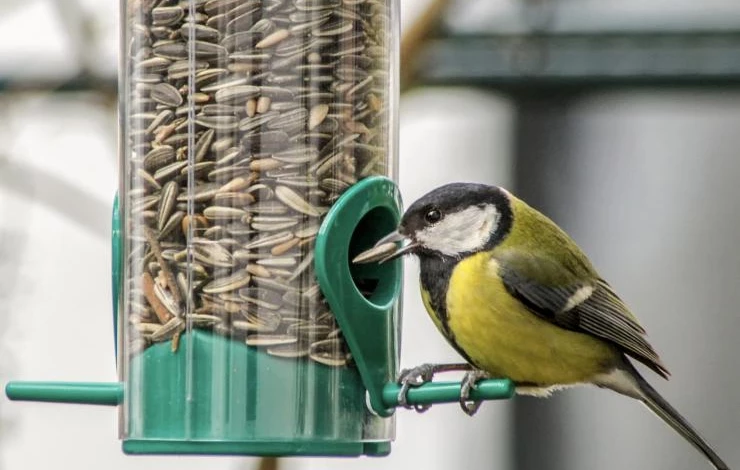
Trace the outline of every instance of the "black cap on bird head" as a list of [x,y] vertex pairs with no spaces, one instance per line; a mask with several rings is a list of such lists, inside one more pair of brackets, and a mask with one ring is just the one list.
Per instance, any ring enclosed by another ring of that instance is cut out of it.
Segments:
[[512,213],[509,193],[499,187],[472,183],[451,183],[432,190],[413,203],[404,214],[397,230],[382,239],[375,245],[374,250],[396,242],[405,241],[409,243],[391,252],[372,258],[365,257],[361,262],[379,261],[384,262],[406,254],[460,258],[469,254],[492,248],[502,240],[510,230],[512,222]]

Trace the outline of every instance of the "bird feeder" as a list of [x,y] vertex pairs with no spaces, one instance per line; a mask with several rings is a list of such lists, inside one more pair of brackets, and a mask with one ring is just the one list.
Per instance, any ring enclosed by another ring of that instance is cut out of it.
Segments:
[[[355,266],[348,261],[396,227],[401,217],[401,200],[396,186],[397,2],[388,0],[124,0],[123,11],[120,107],[120,189],[113,213],[113,294],[118,383],[11,382],[5,389],[10,399],[111,405],[120,406],[120,434],[126,454],[336,455],[388,455],[395,430],[393,414],[400,388],[396,383],[400,345],[401,261]],[[459,400],[460,383],[431,383],[410,390],[407,402],[419,405]],[[472,399],[506,398],[514,392],[508,380],[481,382]]]

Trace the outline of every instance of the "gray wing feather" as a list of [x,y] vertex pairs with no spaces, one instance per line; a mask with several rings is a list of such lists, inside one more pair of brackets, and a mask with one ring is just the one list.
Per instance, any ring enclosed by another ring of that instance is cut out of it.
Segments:
[[[512,263],[510,252],[505,258],[499,260],[499,273],[507,290],[538,316],[566,329],[590,334],[615,344],[627,354],[646,365],[664,378],[669,377],[669,372],[645,337],[645,331],[626,306],[602,278],[586,282],[573,279],[567,285],[553,286],[545,285],[530,278],[516,268],[517,263]],[[583,288],[593,288],[591,294],[578,304],[566,309],[569,299]],[[553,269],[553,261],[549,259],[540,264],[545,269]],[[531,268],[535,260],[528,254],[527,268]],[[565,268],[558,265],[559,270]]]

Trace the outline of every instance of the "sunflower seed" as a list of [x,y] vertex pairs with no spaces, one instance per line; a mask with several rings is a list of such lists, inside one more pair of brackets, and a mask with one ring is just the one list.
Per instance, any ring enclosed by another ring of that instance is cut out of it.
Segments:
[[254,276],[258,277],[267,278],[271,277],[270,271],[266,268],[262,266],[255,264],[248,264],[246,268],[247,272]]
[[[300,241],[300,238],[293,238],[283,242],[272,247],[271,254],[275,256],[279,256],[284,254],[294,247],[297,246]],[[290,272],[286,275],[290,276],[291,274]]]
[[183,102],[182,96],[175,87],[167,83],[158,83],[151,88],[151,98],[160,103],[166,106],[175,107],[180,106]]
[[244,245],[244,249],[250,250],[259,248],[270,247],[283,243],[293,238],[292,232],[288,231],[283,231],[277,233],[266,235],[259,236],[255,239]]
[[249,51],[247,52],[237,51],[229,54],[229,58],[232,62],[246,66],[248,69],[243,71],[252,71],[257,70],[260,65],[264,65],[265,62],[270,59],[270,54]]
[[202,115],[195,118],[195,123],[200,125],[206,128],[221,131],[225,131],[234,130],[238,124],[237,117],[226,115],[212,116]]
[[[172,60],[182,60],[187,59],[188,55],[187,47],[185,43],[171,40],[167,40],[163,41],[159,41],[152,46],[153,55]],[[170,34],[168,31],[166,34]]]
[[231,207],[236,206],[243,206],[247,205],[252,204],[255,200],[253,196],[247,193],[239,192],[220,192],[214,196],[213,200],[214,204]]
[[160,302],[167,310],[171,314],[176,317],[179,317],[180,313],[180,310],[175,299],[174,300],[174,295],[159,284],[155,282],[153,290],[155,295]]
[[268,217],[258,216],[252,218],[250,225],[254,230],[267,232],[270,231],[282,231],[295,226],[299,223],[298,219],[290,217]]
[[166,71],[172,62],[172,61],[166,58],[160,57],[150,57],[150,58],[142,60],[136,63],[136,68],[139,70],[148,72],[153,73],[162,72]]
[[158,169],[167,164],[172,163],[175,159],[175,150],[170,146],[164,145],[153,149],[145,155],[142,163],[144,170],[151,172]]
[[160,190],[161,186],[157,180],[150,174],[142,168],[137,168],[136,173],[139,178],[141,178],[142,182],[150,187],[155,190]]
[[280,29],[273,32],[266,36],[260,41],[255,45],[255,48],[260,49],[268,48],[274,46],[282,41],[286,39],[290,36],[290,31],[286,29]]
[[296,265],[296,259],[292,257],[279,257],[275,256],[255,261],[258,264],[267,267],[290,267]]
[[221,42],[221,45],[226,48],[228,52],[251,50],[262,38],[264,34],[260,33],[247,31],[242,31],[227,35]]
[[307,322],[300,322],[289,326],[286,331],[287,334],[299,337],[325,337],[333,330],[327,325],[314,324]]
[[219,267],[230,267],[234,266],[235,262],[230,252],[216,243],[210,243],[206,244],[199,244],[194,246],[193,249],[194,258],[198,261],[204,263],[205,265]]
[[187,161],[175,161],[164,166],[156,171],[153,176],[157,181],[166,181],[170,179],[174,176],[180,173],[185,166],[187,166]]
[[203,292],[210,294],[215,294],[233,291],[248,284],[250,280],[250,275],[244,270],[240,270],[230,276],[216,279],[207,284],[203,288]]
[[213,315],[203,314],[189,314],[185,317],[187,322],[190,322],[193,326],[200,327],[210,326],[223,322],[222,318]]
[[255,335],[248,335],[246,339],[246,344],[249,346],[272,346],[292,344],[298,342],[295,337],[288,335],[273,335],[257,334]]
[[204,209],[203,214],[206,218],[210,220],[219,219],[238,219],[247,214],[245,211],[241,209],[229,207],[216,206],[212,206]]
[[293,190],[286,186],[277,186],[275,189],[275,194],[278,199],[286,205],[296,211],[310,216],[317,217],[321,215],[319,211]]
[[158,221],[158,229],[161,233],[175,206],[179,190],[178,182],[170,181],[163,186],[160,199],[157,219]]
[[282,131],[276,130],[272,130],[259,133],[254,133],[246,135],[242,138],[242,146],[246,149],[253,151],[258,151],[268,153],[278,152],[284,149],[288,144],[288,134]]
[[144,197],[134,201],[132,205],[132,213],[139,213],[157,205],[160,199],[158,196],[147,196],[149,197]]
[[306,344],[301,344],[297,342],[280,345],[270,346],[266,348],[266,352],[271,355],[284,358],[298,358],[307,356],[309,353],[309,346]]
[[156,342],[165,341],[171,338],[179,332],[183,331],[185,325],[182,319],[174,317],[163,325],[156,331],[152,333],[151,340],[152,342]]
[[177,211],[171,215],[165,223],[160,232],[158,236],[160,239],[164,239],[172,233],[179,227],[180,227],[185,216],[185,212],[181,211]]
[[182,25],[180,29],[180,33],[183,38],[187,40],[196,40],[217,42],[220,40],[221,34],[219,30],[202,24],[187,22]]
[[152,24],[162,26],[170,26],[179,22],[184,16],[184,10],[178,6],[172,7],[157,7],[152,10]]
[[313,252],[309,252],[309,253],[298,265],[293,271],[291,275],[288,279],[291,282],[297,279],[313,264],[314,258]]
[[270,120],[266,125],[268,129],[278,129],[290,133],[294,133],[302,129],[306,125],[309,112],[304,108],[298,108],[287,112],[286,112],[275,118]]
[[338,367],[346,365],[348,361],[348,354],[344,350],[343,342],[337,339],[328,339],[330,340],[318,341],[310,345],[309,357],[313,360],[322,364],[334,367]]
[[[318,188],[319,183],[316,179],[299,175],[294,173],[290,174],[270,175],[272,177],[276,178],[277,182],[285,186],[306,190],[306,195],[308,196],[310,190]],[[317,207],[316,210],[321,212],[321,209]]]
[[255,8],[247,6],[238,11],[243,12],[243,13],[235,17],[228,22],[226,26],[226,33],[232,33],[252,27],[257,19],[260,10],[259,6]]
[[211,42],[198,40],[193,40],[188,42],[188,46],[192,49],[196,58],[205,60],[228,56],[228,51],[223,46]]
[[195,145],[194,156],[195,161],[199,162],[203,161],[209,151],[215,135],[215,129],[207,129],[198,139]]
[[309,122],[308,126],[309,130],[313,130],[323,122],[327,116],[329,111],[329,106],[326,104],[320,104],[311,108],[309,116]]
[[218,89],[215,94],[215,99],[217,103],[236,104],[243,104],[249,99],[258,96],[260,91],[259,87],[248,85],[233,85]]

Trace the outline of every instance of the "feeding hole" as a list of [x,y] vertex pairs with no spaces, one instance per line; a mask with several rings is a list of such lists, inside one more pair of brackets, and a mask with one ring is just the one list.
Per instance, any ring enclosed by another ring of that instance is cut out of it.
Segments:
[[372,303],[378,305],[385,305],[392,300],[396,289],[395,283],[399,277],[397,271],[401,269],[399,262],[372,263],[357,265],[350,262],[354,257],[373,246],[378,240],[396,229],[396,224],[393,214],[387,207],[376,207],[368,212],[358,223],[352,235],[349,246],[350,273],[355,286],[362,295]]

